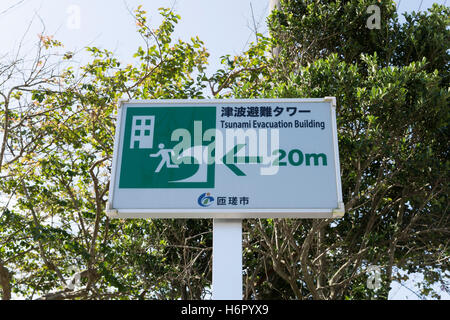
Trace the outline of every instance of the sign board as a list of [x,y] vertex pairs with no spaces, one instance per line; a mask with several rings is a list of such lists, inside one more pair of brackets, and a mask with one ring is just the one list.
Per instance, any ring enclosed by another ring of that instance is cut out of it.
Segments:
[[262,99],[240,100],[137,100],[120,102],[118,113],[108,208],[108,216],[122,218],[326,218],[344,215],[341,189],[334,97],[320,99]]

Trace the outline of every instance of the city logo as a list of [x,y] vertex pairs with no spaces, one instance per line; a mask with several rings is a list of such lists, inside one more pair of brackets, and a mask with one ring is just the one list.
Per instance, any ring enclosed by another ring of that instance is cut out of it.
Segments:
[[214,201],[214,197],[211,196],[210,193],[203,193],[198,197],[197,202],[201,207],[209,207]]

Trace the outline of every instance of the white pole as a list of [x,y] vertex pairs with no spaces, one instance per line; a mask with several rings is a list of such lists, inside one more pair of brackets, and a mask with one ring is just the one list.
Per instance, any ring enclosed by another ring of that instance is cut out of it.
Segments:
[[213,300],[242,300],[242,219],[213,219],[213,252],[212,293]]

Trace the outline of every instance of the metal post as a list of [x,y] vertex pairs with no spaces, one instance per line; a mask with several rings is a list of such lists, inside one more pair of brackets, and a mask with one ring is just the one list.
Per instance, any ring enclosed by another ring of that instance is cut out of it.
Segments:
[[242,300],[242,219],[213,219],[213,263],[212,286],[213,293],[211,297],[215,300]]

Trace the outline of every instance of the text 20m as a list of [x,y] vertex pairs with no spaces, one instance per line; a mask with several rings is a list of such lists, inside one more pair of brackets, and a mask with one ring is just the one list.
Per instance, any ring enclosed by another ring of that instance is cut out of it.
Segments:
[[273,166],[287,166],[288,164],[292,166],[299,166],[303,164],[307,166],[312,166],[310,165],[318,166],[322,165],[323,166],[327,166],[327,156],[323,153],[304,153],[298,149],[292,149],[288,151],[281,149],[277,149],[272,152],[272,156],[278,156],[273,162]]

